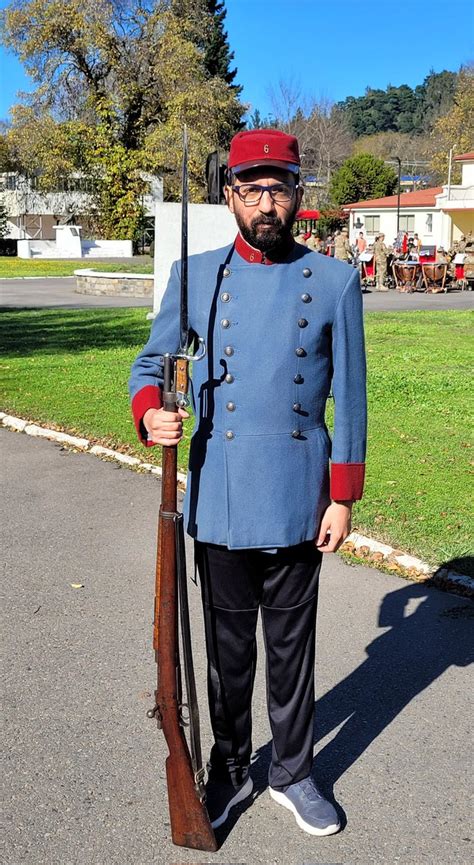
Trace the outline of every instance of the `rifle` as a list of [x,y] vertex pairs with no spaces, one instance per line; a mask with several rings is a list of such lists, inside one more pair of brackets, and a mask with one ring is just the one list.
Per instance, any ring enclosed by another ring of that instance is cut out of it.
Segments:
[[[155,692],[155,707],[147,712],[148,717],[157,719],[158,727],[163,729],[169,752],[166,762],[168,800],[173,844],[211,852],[217,850],[217,844],[205,806],[204,773],[201,756],[198,709],[191,646],[183,523],[183,515],[177,511],[177,446],[165,446],[162,450],[162,494],[158,525],[153,636],[153,645],[157,667],[157,688]],[[180,335],[180,347],[177,353],[164,355],[163,407],[167,411],[177,412],[177,406],[188,405],[188,365],[203,358],[205,354],[205,343],[200,337],[198,352],[190,356],[187,296],[187,135],[185,127],[183,134]],[[187,703],[183,702],[178,626],[178,617],[180,622],[183,662],[186,686]],[[191,754],[183,729],[189,725]],[[187,708],[188,718],[183,717]]]

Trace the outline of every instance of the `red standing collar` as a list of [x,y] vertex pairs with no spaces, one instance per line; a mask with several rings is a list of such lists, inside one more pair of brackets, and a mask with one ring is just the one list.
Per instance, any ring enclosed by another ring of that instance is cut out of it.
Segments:
[[236,238],[235,243],[235,249],[240,256],[246,261],[250,263],[259,264],[271,265],[276,263],[280,263],[286,260],[294,245],[295,240],[291,237],[287,246],[278,254],[273,253],[271,258],[266,254],[248,244],[239,232]]

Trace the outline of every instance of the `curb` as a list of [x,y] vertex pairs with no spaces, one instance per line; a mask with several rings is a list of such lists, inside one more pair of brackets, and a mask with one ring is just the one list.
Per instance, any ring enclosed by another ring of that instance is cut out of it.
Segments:
[[39,276],[33,276],[1,277],[0,282],[4,280],[12,281],[15,280],[25,280],[58,279],[75,279],[75,275],[58,276],[56,275],[52,276],[43,275]]
[[[426,562],[391,546],[353,531],[341,547],[341,552],[358,559],[361,563],[387,570],[407,579],[418,582],[425,582],[445,590],[468,596],[474,596],[474,580],[467,576],[445,568],[439,568],[434,571],[432,566]],[[9,415],[0,411],[0,421],[5,428],[36,437],[46,438],[76,450],[84,451],[100,458],[118,462],[162,478],[162,468],[109,448],[96,444],[85,438],[78,437],[32,423],[24,419]],[[178,472],[179,489],[186,490],[187,475]]]

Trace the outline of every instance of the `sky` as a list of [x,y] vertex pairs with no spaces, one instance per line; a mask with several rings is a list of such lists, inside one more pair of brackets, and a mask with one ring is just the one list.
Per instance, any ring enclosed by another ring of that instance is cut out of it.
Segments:
[[[227,15],[225,24],[231,49],[235,55],[232,68],[238,67],[235,82],[243,86],[241,99],[250,106],[250,113],[258,108],[263,118],[275,113],[271,90],[277,92],[281,81],[304,94],[308,100],[339,101],[350,95],[361,96],[367,87],[386,89],[387,84],[417,86],[431,71],[458,70],[460,65],[474,60],[474,3],[470,0],[329,0],[324,4],[316,0],[226,0]],[[28,90],[31,83],[17,59],[0,47],[0,119],[7,119],[10,106],[17,100],[17,90]],[[9,4],[0,0],[0,10]]]

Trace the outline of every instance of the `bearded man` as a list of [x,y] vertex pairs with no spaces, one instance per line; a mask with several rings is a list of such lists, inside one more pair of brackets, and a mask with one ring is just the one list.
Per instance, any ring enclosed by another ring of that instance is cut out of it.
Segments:
[[[189,258],[189,319],[194,337],[204,337],[208,357],[193,367],[192,397],[196,421],[191,444],[185,508],[187,531],[195,540],[195,555],[201,584],[207,649],[209,705],[214,741],[209,764],[207,805],[213,827],[226,822],[231,808],[251,795],[253,783],[249,769],[252,750],[251,702],[256,660],[256,625],[260,608],[266,648],[267,704],[273,739],[269,783],[271,797],[293,813],[300,828],[313,835],[327,835],[338,831],[340,823],[336,808],[323,796],[312,777],[314,694],[315,631],[319,573],[323,556],[335,552],[350,532],[352,503],[362,496],[366,437],[365,368],[361,294],[358,271],[339,261],[318,254],[295,242],[291,229],[302,198],[298,142],[293,136],[273,129],[239,132],[231,142],[225,197],[239,229],[233,245]],[[137,432],[144,443],[176,446],[182,436],[183,409],[173,414],[162,409],[163,353],[176,353],[179,343],[179,264],[174,264],[160,311],[153,324],[150,339],[133,366],[130,389]],[[325,405],[331,390],[336,404],[332,444],[325,422]]]

